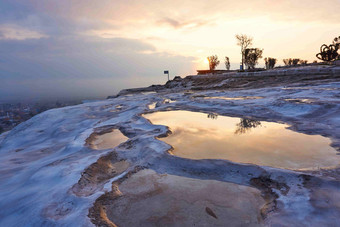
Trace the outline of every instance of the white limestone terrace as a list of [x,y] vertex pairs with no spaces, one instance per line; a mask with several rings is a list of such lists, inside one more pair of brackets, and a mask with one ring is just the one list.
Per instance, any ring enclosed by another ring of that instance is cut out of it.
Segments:
[[269,70],[253,72],[238,72],[232,71],[228,73],[218,74],[191,75],[184,78],[176,77],[172,80],[168,81],[165,85],[153,85],[148,87],[142,88],[123,89],[117,96],[109,96],[109,98],[133,93],[159,91],[171,89],[174,92],[186,89],[196,90],[219,89],[238,89],[261,88],[267,86],[280,86],[280,85],[305,82],[316,80],[327,81],[336,81],[340,79],[340,61],[337,61],[337,63],[333,65],[314,65],[295,67],[290,67],[276,68]]
[[[141,169],[149,169],[159,174],[166,174],[195,179],[214,180],[252,187],[261,191],[266,204],[261,210],[262,225],[317,226],[333,226],[338,223],[340,215],[340,206],[335,200],[340,197],[340,168],[335,168],[301,172],[249,164],[234,163],[227,160],[192,160],[169,155],[170,146],[155,137],[165,136],[171,131],[165,126],[152,124],[141,115],[157,111],[184,110],[238,117],[247,117],[257,120],[262,120],[289,124],[291,130],[312,135],[321,135],[331,139],[333,147],[340,152],[340,87],[339,74],[335,73],[324,80],[311,81],[259,88],[224,90],[196,90],[192,91],[163,89],[156,93],[135,93],[110,99],[46,111],[19,125],[8,133],[0,136],[0,226],[91,226],[106,222],[104,218],[88,211],[99,202],[98,198],[111,193],[113,183],[122,182]],[[130,166],[122,172],[104,174],[96,187],[84,196],[75,193],[72,189],[95,163],[99,165],[98,159],[108,157],[111,153],[116,157],[108,160],[112,162],[125,160]],[[109,129],[118,129],[130,139],[115,148],[103,150],[95,150],[88,146],[86,140],[94,133]],[[231,97],[262,97],[257,99],[242,99],[228,100],[203,98],[216,96]],[[312,100],[309,102],[294,102],[303,99]],[[157,103],[153,109],[147,108],[152,103]],[[170,99],[175,102],[165,102]]]

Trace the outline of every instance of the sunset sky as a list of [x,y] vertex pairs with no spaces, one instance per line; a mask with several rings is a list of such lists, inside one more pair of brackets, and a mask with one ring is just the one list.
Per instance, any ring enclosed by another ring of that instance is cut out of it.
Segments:
[[313,61],[322,43],[330,44],[333,38],[340,35],[340,0],[240,0],[236,1],[226,0],[170,0],[97,0],[0,0],[0,101],[17,100],[67,98],[96,98],[114,94],[123,88],[145,86],[167,82],[163,70],[170,70],[170,76],[196,74],[195,70],[209,68],[204,59],[210,55],[217,54],[222,61],[218,68],[224,69],[223,58],[229,56],[232,69],[236,69],[241,61],[240,48],[236,45],[235,34],[244,33],[254,38],[254,47],[264,49],[263,57],[276,57],[282,66],[282,59],[292,57]]

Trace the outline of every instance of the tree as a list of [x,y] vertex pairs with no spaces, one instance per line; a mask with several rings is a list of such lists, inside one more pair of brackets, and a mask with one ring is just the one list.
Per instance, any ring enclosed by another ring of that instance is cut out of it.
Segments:
[[240,123],[236,124],[237,128],[235,132],[235,134],[243,134],[249,131],[253,128],[255,128],[259,126],[261,126],[261,122],[256,120],[246,118],[242,118],[240,121]]
[[264,59],[265,61],[266,69],[273,69],[277,61],[277,59],[269,57],[270,58],[266,58]]
[[245,57],[245,50],[252,45],[253,38],[249,36],[249,37],[246,35],[242,34],[239,34],[235,35],[235,36],[237,40],[237,46],[238,44],[241,48],[242,60],[242,68],[244,67]]
[[226,56],[225,59],[225,65],[227,70],[230,70],[230,64],[229,57]]
[[214,70],[215,70],[215,69],[220,62],[218,59],[217,55],[213,55],[208,57],[207,58],[209,62],[209,67],[211,71]]
[[245,49],[245,54],[244,52],[245,60],[244,62],[248,69],[254,69],[256,64],[258,64],[258,59],[262,58],[262,56],[263,50],[256,48],[249,48]]
[[339,37],[335,37],[332,43],[333,44],[328,45],[324,44],[320,47],[320,53],[317,54],[316,57],[321,60],[325,61],[329,61],[340,60],[340,55],[338,52],[338,51],[340,48],[340,35]]

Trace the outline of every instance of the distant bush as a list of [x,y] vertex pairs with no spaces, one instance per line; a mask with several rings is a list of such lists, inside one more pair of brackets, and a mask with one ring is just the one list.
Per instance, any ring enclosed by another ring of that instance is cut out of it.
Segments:
[[265,59],[265,63],[266,69],[273,69],[277,61],[277,59],[269,57],[270,58],[265,58],[264,61]]
[[283,59],[283,64],[288,65],[292,65],[291,58],[287,59]]
[[293,59],[291,58],[287,59],[283,59],[284,64],[287,66],[293,66],[291,65],[296,66],[300,61],[300,59],[296,58]]
[[300,61],[300,59],[292,59],[292,63],[294,66],[298,64]]
[[225,59],[225,65],[227,70],[230,70],[230,64],[229,57],[226,56]]
[[207,58],[209,62],[209,66],[210,70],[215,70],[215,69],[220,62],[218,59],[217,55],[213,55],[208,57]]
[[299,64],[303,65],[307,65],[308,61],[309,60],[301,60],[300,59]]
[[258,64],[258,59],[262,58],[262,56],[263,50],[256,48],[248,48],[246,49],[245,50],[245,64],[248,68],[249,69],[254,69],[256,64]]

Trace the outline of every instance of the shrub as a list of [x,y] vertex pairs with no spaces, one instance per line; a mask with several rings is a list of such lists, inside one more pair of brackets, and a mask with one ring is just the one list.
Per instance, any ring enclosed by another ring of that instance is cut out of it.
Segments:
[[215,69],[220,62],[218,59],[217,55],[213,55],[208,57],[207,58],[209,62],[209,66],[210,70],[215,70]]
[[230,70],[230,64],[229,57],[226,56],[225,59],[225,65],[227,70]]
[[249,69],[254,69],[256,64],[258,64],[258,59],[262,58],[262,56],[263,50],[256,48],[249,48],[245,50],[245,64],[248,68]]
[[274,68],[275,65],[277,61],[277,59],[269,57],[270,58],[266,58],[264,59],[265,61],[266,69],[270,69]]
[[300,61],[300,59],[296,58],[293,59],[291,58],[287,59],[283,59],[284,64],[287,66],[291,66],[292,65],[296,66]]
[[308,61],[309,60],[301,60],[300,59],[299,64],[303,65],[307,65]]

